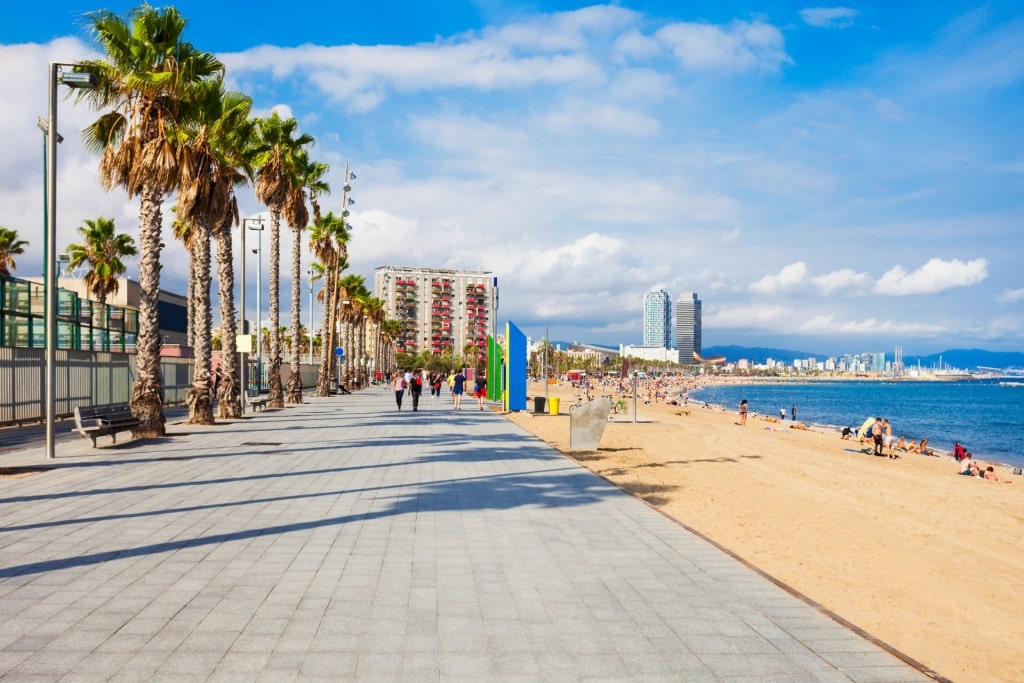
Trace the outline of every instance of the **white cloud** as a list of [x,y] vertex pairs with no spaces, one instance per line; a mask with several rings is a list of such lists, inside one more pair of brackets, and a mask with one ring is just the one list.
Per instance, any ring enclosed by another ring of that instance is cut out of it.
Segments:
[[803,9],[799,13],[804,22],[812,26],[826,28],[848,28],[854,24],[854,20],[860,13],[855,9],[844,7],[817,7]]
[[808,269],[804,262],[797,262],[786,266],[776,275],[769,275],[750,285],[749,289],[757,293],[768,295],[792,289],[802,284],[807,276]]
[[847,268],[832,272],[825,275],[812,277],[810,280],[814,285],[818,287],[823,295],[829,295],[836,291],[843,289],[858,289],[866,287],[869,283],[870,277],[867,273],[859,273],[852,269]]
[[643,34],[638,29],[633,29],[624,33],[616,39],[612,53],[613,58],[619,62],[630,60],[640,60],[654,57],[662,53],[662,49],[657,39]]
[[658,30],[655,34],[659,41],[672,51],[686,69],[693,71],[713,70],[731,72],[743,72],[755,69],[777,71],[782,64],[793,63],[785,51],[784,38],[778,28],[759,21],[752,22],[735,21],[726,27],[701,23],[682,22],[668,25]]
[[838,335],[860,335],[864,336],[879,335],[934,336],[948,331],[948,326],[932,323],[898,322],[870,318],[863,320],[836,320],[835,316],[830,314],[824,314],[815,316],[801,325],[799,329],[800,333],[807,334]]
[[1015,303],[1024,299],[1024,288],[1010,290],[1012,289],[1007,289],[1003,290],[996,300],[1002,303]]
[[945,261],[938,258],[934,258],[910,274],[900,265],[895,266],[885,273],[876,284],[873,291],[878,294],[893,296],[932,294],[958,287],[964,287],[976,284],[987,278],[987,259],[981,258],[966,262],[956,259]]

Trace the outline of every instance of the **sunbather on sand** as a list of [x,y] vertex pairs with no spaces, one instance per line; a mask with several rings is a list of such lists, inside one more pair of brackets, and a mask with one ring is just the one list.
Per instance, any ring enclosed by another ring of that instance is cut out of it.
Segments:
[[1005,480],[999,479],[994,470],[993,466],[988,466],[985,470],[982,477],[986,480],[1004,483],[1013,484],[1012,480]]

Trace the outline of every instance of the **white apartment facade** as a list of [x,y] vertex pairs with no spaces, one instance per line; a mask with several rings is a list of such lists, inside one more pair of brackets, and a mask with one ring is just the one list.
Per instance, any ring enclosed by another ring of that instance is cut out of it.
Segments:
[[494,334],[495,316],[498,303],[496,280],[489,271],[470,271],[447,269],[398,266],[383,266],[376,269],[374,277],[374,295],[383,301],[387,317],[395,319],[402,323],[402,333],[397,343],[398,352],[418,354],[425,350],[435,354],[450,353],[454,355],[465,354],[467,346],[472,346],[478,357],[487,357],[487,335]]

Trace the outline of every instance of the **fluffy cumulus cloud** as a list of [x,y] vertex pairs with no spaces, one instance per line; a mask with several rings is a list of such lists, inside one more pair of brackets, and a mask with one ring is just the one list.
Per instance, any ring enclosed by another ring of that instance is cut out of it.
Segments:
[[775,72],[782,65],[792,61],[785,52],[784,39],[780,29],[760,21],[749,22],[735,21],[726,26],[699,23],[681,22],[663,27],[656,32],[657,39],[670,50],[687,70],[694,71],[712,70],[730,72],[742,72],[757,69]]
[[856,9],[844,7],[815,7],[813,8],[806,8],[800,11],[801,18],[807,25],[824,28],[846,28],[852,26],[859,13]]
[[785,266],[777,275],[768,275],[749,286],[750,291],[760,294],[769,295],[789,290],[799,286],[804,282],[808,272],[806,264],[802,261]]
[[895,266],[885,273],[875,285],[873,292],[883,295],[894,296],[933,294],[954,288],[971,286],[988,278],[988,260],[980,258],[965,262],[957,259],[947,261],[937,258],[933,258],[913,272],[908,272],[900,265]]

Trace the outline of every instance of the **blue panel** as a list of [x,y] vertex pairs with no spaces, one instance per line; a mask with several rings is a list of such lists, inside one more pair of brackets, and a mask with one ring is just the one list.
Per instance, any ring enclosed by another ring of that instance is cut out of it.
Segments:
[[521,411],[526,409],[527,371],[527,352],[526,335],[516,326],[509,321],[506,326],[506,344],[507,352],[505,357],[506,373],[507,410]]

